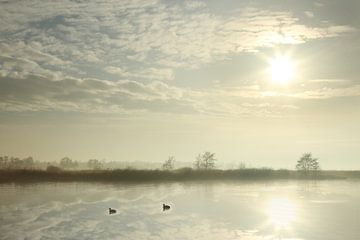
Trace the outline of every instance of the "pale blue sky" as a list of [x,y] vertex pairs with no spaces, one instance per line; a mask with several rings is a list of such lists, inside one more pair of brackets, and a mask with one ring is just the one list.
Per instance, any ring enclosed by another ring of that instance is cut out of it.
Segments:
[[[30,156],[45,161],[57,160],[66,155],[81,161],[91,158],[130,161],[161,161],[174,154],[178,161],[190,162],[200,152],[207,150],[215,152],[223,166],[242,161],[252,166],[260,166],[292,168],[297,158],[304,152],[311,152],[320,159],[322,168],[358,169],[360,152],[360,81],[359,77],[360,35],[359,1],[186,1],[134,0],[110,1],[0,1],[0,155]],[[274,82],[269,71],[270,62],[278,55],[287,56],[295,67],[295,75],[284,85]]]

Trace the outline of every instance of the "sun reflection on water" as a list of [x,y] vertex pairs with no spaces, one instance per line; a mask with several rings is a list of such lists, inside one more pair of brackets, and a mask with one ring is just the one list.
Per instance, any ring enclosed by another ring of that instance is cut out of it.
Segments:
[[298,208],[295,202],[294,202],[287,198],[274,198],[269,201],[267,211],[268,209],[268,216],[271,223],[273,224],[276,229],[288,229],[291,227],[291,223],[296,219],[297,215]]

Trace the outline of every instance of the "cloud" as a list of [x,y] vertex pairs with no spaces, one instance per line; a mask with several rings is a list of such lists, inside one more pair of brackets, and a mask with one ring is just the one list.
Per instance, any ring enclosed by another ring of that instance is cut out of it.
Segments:
[[192,90],[188,88],[175,87],[161,81],[153,81],[146,83],[130,80],[104,81],[106,80],[92,79],[64,78],[59,80],[49,80],[40,75],[28,75],[23,78],[0,77],[0,111],[15,112],[22,112],[31,111],[35,112],[44,111],[76,112],[87,113],[107,113],[128,114],[135,113],[139,114],[154,113],[189,114],[229,117],[250,116],[274,117],[298,111],[299,107],[294,103],[285,103],[280,100],[284,98],[295,99],[326,99],[342,97],[360,97],[360,85],[350,85],[346,80],[322,79],[310,82],[312,88],[283,92],[271,91],[264,89],[257,85],[252,85],[240,87],[222,87]]
[[322,7],[325,5],[323,3],[319,2],[315,1],[317,2],[314,2],[314,5],[317,7]]
[[313,79],[308,82],[313,83],[331,83],[329,84],[334,83],[347,83],[350,81],[346,79],[335,79],[337,78],[331,79],[331,78],[329,79]]
[[314,14],[312,11],[305,11],[304,14],[309,18],[314,18],[315,15]]
[[[187,1],[183,4],[168,4],[157,1],[139,1],[98,1],[84,4],[72,1],[65,1],[61,3],[44,3],[39,1],[23,2],[20,9],[17,2],[2,3],[0,13],[3,23],[0,30],[4,40],[0,47],[1,53],[14,58],[20,57],[33,61],[46,68],[58,68],[66,63],[80,70],[84,66],[100,67],[119,66],[126,69],[135,76],[142,68],[144,73],[151,70],[163,72],[167,67],[194,67],[209,62],[224,58],[231,53],[254,51],[263,47],[270,47],[281,43],[294,44],[302,43],[311,39],[333,37],[354,30],[348,26],[306,27],[289,12],[272,11],[253,8],[247,8],[237,11],[235,15],[226,16],[211,14],[205,7],[205,2]],[[172,76],[167,68],[164,78]],[[135,65],[139,64],[137,68],[131,68]],[[194,11],[187,11],[190,7]]]
[[[257,51],[265,47],[272,47],[278,44],[299,44],[314,39],[337,37],[355,30],[351,26],[330,24],[318,26],[306,26],[290,12],[246,7],[236,9],[227,15],[210,12],[204,1],[189,1],[174,3],[151,0],[136,0],[88,2],[68,1],[57,2],[27,1],[19,2],[9,1],[1,3],[0,14],[2,42],[0,44],[0,111],[64,111],[120,113],[133,112],[153,112],[219,114],[269,114],[272,110],[281,111],[287,108],[267,101],[263,89],[217,88],[192,90],[190,85],[182,88],[170,85],[178,70],[198,68],[205,64],[225,59],[234,54]],[[323,96],[308,91],[308,96]]]
[[355,85],[351,86],[338,88],[325,87],[318,89],[312,90],[308,90],[303,92],[291,94],[288,96],[292,97],[304,99],[326,99],[342,97],[360,97],[360,85]]
[[269,103],[260,90],[253,87],[194,90],[184,88],[174,87],[160,81],[153,81],[145,84],[140,82],[128,80],[108,81],[93,79],[85,79],[67,78],[59,80],[47,80],[40,76],[32,75],[25,78],[0,77],[0,110],[9,112],[42,111],[78,112],[87,113],[117,113],[121,114],[138,113],[149,113],[200,114],[219,116],[264,115],[277,115],[285,111],[298,109],[294,106],[274,103]]
[[127,71],[119,67],[108,66],[104,68],[104,71],[110,74],[112,74],[118,76],[126,76],[128,74]]
[[195,1],[191,0],[189,1],[185,1],[185,6],[186,8],[191,10],[201,8],[205,8],[206,6],[206,4],[204,2],[200,1]]
[[189,101],[183,98],[183,93],[181,89],[175,88],[160,82],[152,82],[148,84],[126,80],[114,82],[91,79],[84,80],[71,78],[54,81],[44,79],[39,76],[28,76],[26,79],[0,78],[0,83],[2,87],[0,90],[0,108],[4,111],[47,111],[51,110],[66,111],[93,112],[116,112],[137,111],[141,110],[174,112],[180,111],[189,112],[195,111]]
[[174,74],[172,69],[168,68],[147,68],[139,70],[135,72],[118,67],[108,66],[104,68],[104,71],[115,76],[130,79],[134,79],[138,80],[143,79],[158,80],[162,80],[164,81],[169,80],[173,80],[174,78]]

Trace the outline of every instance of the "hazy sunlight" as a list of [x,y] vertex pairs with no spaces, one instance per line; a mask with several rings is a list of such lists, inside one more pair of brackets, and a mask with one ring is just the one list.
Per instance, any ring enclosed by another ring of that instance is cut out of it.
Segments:
[[289,82],[294,76],[295,74],[295,70],[294,65],[291,61],[291,60],[284,56],[280,56],[275,58],[270,61],[270,68],[271,76],[273,81],[279,84],[285,84]]
[[278,229],[283,228],[289,228],[292,222],[295,220],[297,211],[297,207],[295,203],[290,200],[286,198],[275,198],[270,201],[268,207],[268,214],[270,222]]

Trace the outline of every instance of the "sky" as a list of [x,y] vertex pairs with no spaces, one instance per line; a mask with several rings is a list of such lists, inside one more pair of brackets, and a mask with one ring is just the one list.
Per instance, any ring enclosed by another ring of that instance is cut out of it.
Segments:
[[282,1],[256,0],[191,1],[131,0],[114,1],[108,0],[86,1],[14,1],[0,0],[0,155],[25,157],[29,155],[40,161],[58,161],[66,155],[79,162],[94,158],[116,161],[138,161],[163,162],[172,154],[179,162],[192,162],[199,153],[206,151],[215,152],[220,167],[235,167],[241,162],[252,167],[293,168],[303,152],[311,152],[319,161],[322,169],[360,169],[360,81],[359,77],[360,45],[360,2],[356,0]]

